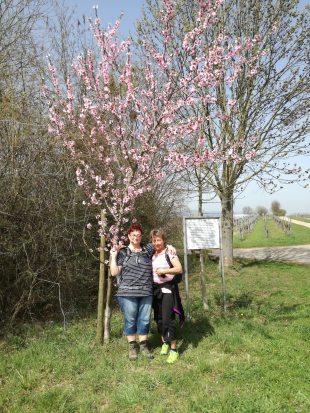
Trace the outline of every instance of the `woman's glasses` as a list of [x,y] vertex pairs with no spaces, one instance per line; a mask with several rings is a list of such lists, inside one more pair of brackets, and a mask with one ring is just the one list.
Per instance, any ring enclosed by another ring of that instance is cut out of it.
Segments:
[[142,235],[140,234],[136,234],[132,233],[128,235],[132,238],[138,239],[142,237]]

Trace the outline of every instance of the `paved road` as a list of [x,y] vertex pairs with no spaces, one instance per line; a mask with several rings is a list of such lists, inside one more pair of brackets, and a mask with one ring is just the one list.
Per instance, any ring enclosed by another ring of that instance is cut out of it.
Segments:
[[301,245],[299,246],[271,247],[249,248],[242,248],[234,249],[233,257],[252,259],[263,260],[267,260],[287,262],[291,262],[310,265],[310,245]]

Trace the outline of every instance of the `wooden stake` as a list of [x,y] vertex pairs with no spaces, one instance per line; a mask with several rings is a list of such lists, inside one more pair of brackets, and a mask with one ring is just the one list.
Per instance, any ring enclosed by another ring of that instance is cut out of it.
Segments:
[[[100,265],[99,280],[98,303],[97,326],[97,336],[96,341],[98,345],[101,345],[103,341],[104,330],[103,327],[104,303],[105,289],[106,285],[105,280],[105,250],[104,252],[105,244],[105,236],[101,236],[100,245]],[[101,221],[104,222],[105,216],[102,209],[101,214]]]
[[112,294],[113,282],[111,274],[110,266],[109,265],[108,274],[108,283],[107,292],[106,307],[105,311],[104,328],[104,344],[108,344],[110,340],[110,328],[112,313]]

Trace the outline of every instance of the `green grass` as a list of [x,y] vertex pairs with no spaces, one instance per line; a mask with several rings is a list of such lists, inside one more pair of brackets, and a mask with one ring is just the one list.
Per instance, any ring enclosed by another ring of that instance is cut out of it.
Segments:
[[[190,272],[190,287],[191,319],[178,333],[180,358],[175,365],[167,365],[165,356],[159,356],[160,340],[153,323],[149,339],[151,348],[155,355],[155,360],[145,360],[139,355],[138,362],[129,362],[127,356],[127,344],[122,334],[122,317],[116,304],[112,321],[112,341],[108,347],[95,346],[96,322],[94,314],[68,323],[65,333],[61,325],[55,322],[26,324],[17,326],[7,333],[0,343],[0,412],[7,412],[111,412],[194,412],[223,413],[310,412],[310,389],[309,356],[310,351],[309,302],[310,289],[309,278],[309,267],[300,265],[261,261],[236,260],[226,275],[228,310],[226,314],[221,311],[222,299],[220,274],[216,263],[206,264],[207,284],[210,306],[209,313],[203,313],[198,269],[189,256]],[[185,303],[183,282],[181,294]]]
[[296,224],[292,224],[291,236],[284,233],[275,223],[272,218],[267,220],[268,234],[268,239],[265,236],[264,222],[262,218],[259,218],[252,232],[246,236],[243,240],[239,241],[239,233],[235,233],[233,243],[234,248],[268,247],[285,246],[303,245],[310,244],[310,228],[304,227],[300,225]]
[[289,218],[303,222],[310,223],[310,218],[301,217],[297,216],[290,216]]

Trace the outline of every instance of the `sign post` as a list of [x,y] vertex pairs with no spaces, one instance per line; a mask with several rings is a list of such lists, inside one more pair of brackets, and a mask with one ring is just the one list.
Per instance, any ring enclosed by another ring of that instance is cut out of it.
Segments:
[[224,310],[226,313],[226,304],[225,281],[224,265],[221,230],[221,217],[183,217],[183,227],[184,249],[185,284],[186,288],[187,319],[190,319],[189,300],[188,264],[187,261],[187,250],[220,248],[220,255],[222,274],[223,298],[224,306]]
[[219,219],[219,225],[220,229],[219,233],[220,239],[220,251],[221,269],[222,281],[223,299],[223,307],[225,312],[227,311],[226,300],[226,296],[225,279],[224,264],[224,260],[222,244],[222,232],[221,219]]

